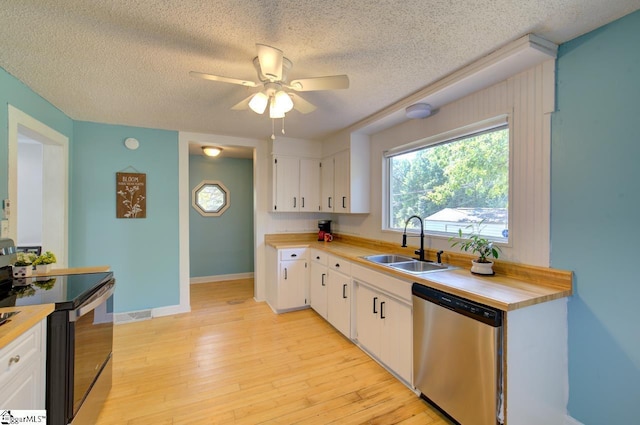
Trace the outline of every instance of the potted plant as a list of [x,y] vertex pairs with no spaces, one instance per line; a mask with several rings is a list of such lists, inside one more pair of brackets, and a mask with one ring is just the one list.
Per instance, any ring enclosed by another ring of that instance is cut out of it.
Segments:
[[51,269],[51,264],[56,263],[57,260],[54,254],[50,251],[46,251],[46,252],[37,257],[33,262],[36,267],[36,273],[49,273]]
[[[495,258],[497,259],[501,250],[499,246],[494,246],[494,242],[477,234],[471,233],[465,239],[461,229],[459,229],[459,237],[464,240],[459,240],[452,243],[451,247],[459,246],[462,251],[474,253],[478,255],[477,259],[472,260],[471,272],[475,274],[486,275],[493,275],[494,273],[492,268],[494,263],[488,258]],[[451,242],[453,237],[448,240]]]
[[13,264],[12,268],[14,277],[28,277],[32,275],[32,265],[33,261],[37,258],[36,254],[28,252],[18,252],[16,256],[16,260]]

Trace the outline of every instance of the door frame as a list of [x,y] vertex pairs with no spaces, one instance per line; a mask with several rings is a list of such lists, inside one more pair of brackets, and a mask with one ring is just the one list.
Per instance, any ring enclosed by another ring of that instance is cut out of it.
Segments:
[[43,190],[43,231],[42,235],[44,247],[56,254],[58,267],[66,267],[68,259],[68,232],[69,138],[29,115],[11,105],[8,105],[8,195],[11,206],[11,211],[9,217],[9,236],[15,240],[17,235],[17,199],[18,185],[17,178],[18,134],[21,133],[43,144],[43,180],[47,182],[47,190]]

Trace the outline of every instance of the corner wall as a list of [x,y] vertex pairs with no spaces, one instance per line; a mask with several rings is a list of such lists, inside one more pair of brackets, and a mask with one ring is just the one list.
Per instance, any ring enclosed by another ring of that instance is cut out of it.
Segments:
[[557,68],[557,109],[552,122],[551,245],[551,265],[556,268],[574,270],[575,295],[570,299],[568,309],[569,335],[569,414],[585,424],[625,424],[638,423],[638,402],[640,398],[640,327],[637,313],[640,288],[637,269],[640,199],[640,142],[638,127],[640,88],[640,11],[560,46]]

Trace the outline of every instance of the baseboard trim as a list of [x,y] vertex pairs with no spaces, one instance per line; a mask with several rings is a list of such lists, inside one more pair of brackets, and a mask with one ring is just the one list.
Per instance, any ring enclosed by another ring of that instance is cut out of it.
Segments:
[[585,425],[583,424],[569,415],[567,414],[565,418],[565,425]]
[[254,278],[254,272],[248,272],[246,273],[242,273],[221,275],[209,276],[198,277],[194,277],[190,278],[190,284],[195,284],[217,282],[233,280],[246,279]]

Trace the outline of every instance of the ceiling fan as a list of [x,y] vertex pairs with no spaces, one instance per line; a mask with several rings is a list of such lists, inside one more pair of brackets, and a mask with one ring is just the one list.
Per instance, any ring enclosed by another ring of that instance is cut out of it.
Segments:
[[245,80],[191,71],[190,76],[198,78],[240,85],[247,87],[263,87],[259,92],[251,95],[232,107],[233,110],[243,110],[249,108],[259,114],[263,114],[269,105],[269,118],[284,118],[285,114],[294,108],[304,114],[314,111],[317,108],[294,92],[345,89],[349,87],[349,80],[347,75],[339,75],[298,79],[288,82],[288,73],[293,64],[289,59],[283,56],[282,50],[262,44],[256,44],[257,50],[257,56],[252,60],[257,71],[259,82]]

